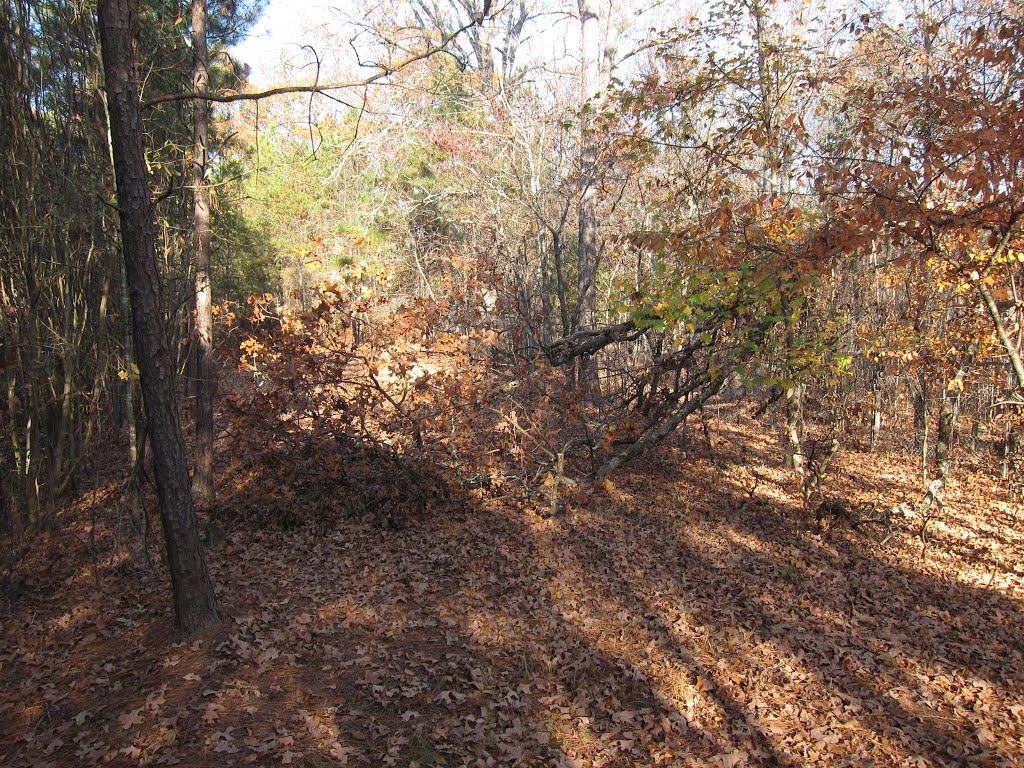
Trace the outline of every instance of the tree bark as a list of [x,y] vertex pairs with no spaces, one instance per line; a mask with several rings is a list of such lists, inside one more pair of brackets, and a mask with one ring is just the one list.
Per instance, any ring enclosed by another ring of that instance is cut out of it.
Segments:
[[[597,150],[591,127],[593,107],[585,109],[581,120],[580,195],[578,206],[578,265],[577,298],[572,325],[572,331],[592,328],[596,320],[596,283],[598,263],[596,200]],[[599,76],[598,16],[591,8],[590,0],[577,0],[581,29],[581,58],[580,91],[582,103],[586,106],[586,102],[594,96]],[[585,387],[596,381],[596,361],[591,358],[580,358],[577,374],[579,383]]]
[[973,362],[974,348],[972,347],[962,358],[953,381],[942,390],[936,441],[935,457],[937,472],[937,479],[945,486],[950,471],[950,457],[956,423],[959,412],[960,394],[963,390],[963,383],[967,377],[969,369]]
[[883,403],[882,392],[881,369],[876,369],[873,379],[871,423],[870,432],[870,452],[875,453],[878,448],[878,440],[880,436],[882,421],[882,407]]
[[936,439],[935,456],[937,477],[944,485],[948,477],[950,454],[955,422],[955,397],[948,391],[944,391],[942,395],[938,420],[938,426]]
[[801,484],[805,478],[806,460],[803,450],[803,433],[804,429],[803,410],[803,384],[795,384],[785,392],[786,402],[787,426],[786,432],[787,442],[785,461],[786,465],[793,469]]
[[154,461],[154,468],[177,623],[188,634],[218,621],[221,617],[207,567],[194,510],[184,444],[175,401],[173,360],[163,321],[160,278],[155,249],[155,233],[145,153],[134,30],[128,0],[99,0],[99,25],[108,103],[124,260],[132,308],[133,331]]
[[565,278],[563,264],[563,248],[560,233],[552,230],[552,253],[556,282],[556,295],[559,307],[559,315],[561,326],[561,337],[568,337],[574,330],[570,318],[565,286]]
[[1010,338],[995,301],[983,281],[977,280],[974,284],[981,297],[1000,342],[1008,357],[1016,383],[1019,392],[1024,396],[1024,365],[1017,347]]
[[[214,499],[214,399],[212,331],[212,298],[210,282],[210,214],[211,192],[206,180],[209,104],[205,99],[198,98],[194,101],[192,178],[194,209],[195,322],[196,337],[194,365],[195,385],[195,465],[193,479],[193,493],[198,501],[207,504]],[[192,0],[191,13],[193,57],[193,87],[198,94],[207,91],[208,57],[205,0]]]
[[918,390],[914,395],[913,403],[914,411],[914,423],[917,452],[921,462],[923,479],[927,484],[928,478],[928,465],[927,460],[929,437],[928,408],[928,396],[929,380],[926,369],[922,366],[918,371]]
[[694,412],[702,408],[705,403],[718,393],[724,383],[724,377],[705,373],[693,385],[690,398],[677,403],[674,409],[667,418],[652,426],[642,434],[640,438],[621,453],[615,455],[598,468],[591,476],[594,481],[599,482],[642,452],[659,443],[670,434]]

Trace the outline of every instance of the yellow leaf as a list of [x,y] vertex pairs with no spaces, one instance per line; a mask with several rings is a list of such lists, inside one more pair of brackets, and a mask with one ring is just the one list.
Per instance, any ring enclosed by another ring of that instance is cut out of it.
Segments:
[[118,377],[123,381],[127,381],[129,378],[129,374],[124,370],[122,369],[118,371]]

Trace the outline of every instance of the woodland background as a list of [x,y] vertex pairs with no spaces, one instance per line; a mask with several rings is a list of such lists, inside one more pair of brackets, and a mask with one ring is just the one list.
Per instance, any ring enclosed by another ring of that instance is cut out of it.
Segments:
[[729,0],[690,10],[671,3],[433,0],[335,9],[335,20],[282,60],[274,83],[254,86],[231,52],[263,10],[243,3],[3,0],[0,10],[0,380],[1,756],[12,765],[189,763],[356,765],[1017,765],[1024,747],[1021,494],[1024,487],[1024,109],[1024,8],[981,0],[851,5]]

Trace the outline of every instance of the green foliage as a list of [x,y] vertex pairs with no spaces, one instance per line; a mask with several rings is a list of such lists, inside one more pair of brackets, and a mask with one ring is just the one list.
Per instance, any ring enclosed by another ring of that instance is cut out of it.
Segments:
[[709,265],[698,260],[690,250],[686,259],[675,258],[663,248],[659,253],[649,283],[634,294],[630,306],[625,308],[636,327],[663,333],[667,339],[713,346],[731,362],[724,363],[746,384],[790,388],[795,382],[817,380],[838,384],[849,369],[853,357],[841,351],[849,324],[844,318],[828,316],[820,311],[815,298],[821,286],[818,276],[792,268],[787,270],[755,254],[727,267]]
[[214,295],[221,299],[238,302],[251,294],[260,294],[277,288],[277,273],[274,253],[267,241],[266,234],[244,211],[238,202],[218,195],[213,208],[212,223],[211,280]]

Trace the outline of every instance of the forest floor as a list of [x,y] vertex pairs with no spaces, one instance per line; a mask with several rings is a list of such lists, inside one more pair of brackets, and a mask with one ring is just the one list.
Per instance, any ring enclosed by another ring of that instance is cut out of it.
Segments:
[[[738,418],[712,421],[713,451],[668,443],[593,490],[568,493],[564,515],[548,516],[543,501],[505,497],[497,490],[460,490],[395,530],[345,515],[345,493],[325,483],[319,495],[284,493],[288,503],[334,505],[337,525],[250,529],[236,519],[208,557],[226,620],[220,628],[185,643],[175,637],[164,566],[146,567],[136,538],[117,515],[122,485],[113,479],[90,490],[64,512],[57,533],[19,562],[0,605],[0,763],[4,766],[138,765],[453,766],[1022,766],[1024,760],[1024,513],[992,475],[963,464],[956,468],[943,518],[899,518],[893,531],[836,520],[824,531],[802,511],[789,476],[778,464],[779,447],[760,423]],[[921,498],[921,479],[908,455],[843,450],[831,475],[828,493],[849,507],[866,500],[886,508]],[[227,504],[242,505],[245,483],[225,478]],[[246,505],[271,503],[255,484]]]

